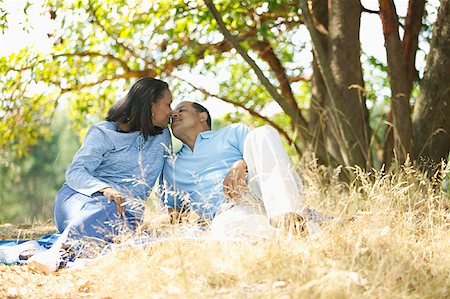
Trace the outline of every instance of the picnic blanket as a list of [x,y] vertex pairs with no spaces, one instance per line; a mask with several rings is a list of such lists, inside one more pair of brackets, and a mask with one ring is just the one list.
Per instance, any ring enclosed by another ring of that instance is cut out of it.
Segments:
[[7,264],[21,264],[26,263],[26,260],[20,260],[20,254],[27,250],[34,250],[38,251],[45,250],[51,248],[60,235],[59,233],[46,235],[36,240],[0,240],[0,262]]

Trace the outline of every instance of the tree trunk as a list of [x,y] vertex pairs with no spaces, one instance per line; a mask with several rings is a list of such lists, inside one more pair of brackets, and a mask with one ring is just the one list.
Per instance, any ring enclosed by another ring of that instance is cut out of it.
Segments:
[[[406,80],[405,94],[409,100],[414,81],[418,78],[415,66],[415,59],[418,46],[418,36],[421,28],[422,22],[421,22],[424,11],[425,4],[425,0],[410,0],[408,4],[408,9],[404,29],[404,34],[402,42],[403,57]],[[385,143],[383,157],[383,162],[386,166],[386,170],[388,170],[394,158],[394,135],[392,126],[389,126],[385,135]],[[393,111],[391,110],[388,115],[387,118],[388,123],[393,124]]]
[[351,166],[358,165],[364,168],[367,166],[366,162],[368,162],[367,155],[357,136],[357,130],[353,127],[349,118],[345,112],[349,106],[348,100],[344,102],[342,92],[333,75],[328,56],[322,44],[320,36],[312,18],[307,1],[300,1],[299,4],[302,10],[304,19],[312,40],[312,47],[322,76],[324,81],[331,104],[330,115],[335,125],[333,129],[336,135],[336,139],[339,143],[339,148],[343,157],[346,166]]
[[397,157],[397,161],[401,164],[405,162],[407,155],[412,155],[413,144],[412,139],[411,111],[409,103],[410,84],[408,84],[402,46],[399,35],[398,28],[398,17],[395,10],[395,6],[393,0],[379,0],[380,4],[380,16],[382,20],[383,27],[383,31],[385,38],[385,46],[387,55],[388,73],[390,79],[391,91],[391,105],[393,122],[394,149]]
[[344,114],[350,128],[353,132],[356,138],[350,148],[351,154],[350,165],[358,165],[364,168],[370,167],[369,150],[369,141],[370,131],[368,119],[368,113],[365,101],[362,96],[361,88],[363,88],[362,70],[360,60],[360,39],[359,41],[360,28],[361,6],[359,1],[355,0],[334,0],[329,2],[329,45],[328,52],[332,75],[340,91],[343,102],[339,106],[345,108],[337,113]]
[[[330,128],[330,123],[332,119],[330,116],[330,109],[332,106],[327,93],[326,87],[314,54],[313,55],[313,73],[311,82],[312,86],[312,96],[310,112],[309,128],[314,137],[312,144],[314,145],[320,141],[324,143],[327,150],[329,152],[340,160],[343,160],[338,143]],[[312,0],[312,15],[315,21],[315,25],[317,29],[321,34],[319,34],[321,43],[327,54],[328,52],[328,4],[327,0]]]
[[450,47],[450,0],[441,0],[436,22],[433,29],[432,38],[430,45],[430,50],[426,60],[426,68],[424,76],[420,84],[421,93],[418,97],[414,108],[413,119],[415,151],[417,157],[422,156],[430,158],[437,162],[447,157],[450,147]]
[[412,88],[413,83],[417,77],[417,72],[415,66],[415,62],[416,54],[418,46],[418,38],[422,23],[422,17],[424,13],[425,4],[425,0],[410,0],[408,5],[408,9],[404,29],[404,34],[402,42],[404,62],[405,64],[405,69],[409,92],[408,95],[410,95]]

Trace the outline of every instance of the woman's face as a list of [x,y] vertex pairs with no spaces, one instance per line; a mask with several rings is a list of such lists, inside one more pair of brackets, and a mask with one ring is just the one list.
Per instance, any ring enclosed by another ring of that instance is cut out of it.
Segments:
[[169,90],[165,90],[163,96],[159,101],[152,105],[151,109],[152,115],[152,121],[153,125],[159,127],[163,128],[167,128],[169,121],[169,117],[172,112],[172,110],[170,106],[172,102],[172,95],[170,91]]

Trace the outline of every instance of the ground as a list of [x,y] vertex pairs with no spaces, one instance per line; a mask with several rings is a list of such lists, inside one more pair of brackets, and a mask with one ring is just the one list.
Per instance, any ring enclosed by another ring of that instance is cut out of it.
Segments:
[[[356,221],[340,223],[330,222],[322,225],[320,234],[315,236],[284,236],[270,241],[252,240],[241,242],[196,241],[180,239],[175,230],[173,236],[166,241],[144,248],[125,249],[98,259],[79,268],[65,268],[48,275],[37,273],[27,266],[12,266],[0,265],[0,298],[285,298],[450,298],[450,205],[450,196],[439,189],[440,182],[431,180],[414,169],[405,167],[401,172],[391,174],[355,172],[355,180],[346,183],[338,182],[338,173],[325,177],[321,173],[321,169],[313,166],[303,168],[302,177],[305,186],[304,205],[318,210],[328,215],[352,216],[360,215]],[[32,239],[55,231],[51,225],[24,226],[0,225],[1,238],[28,238]]]

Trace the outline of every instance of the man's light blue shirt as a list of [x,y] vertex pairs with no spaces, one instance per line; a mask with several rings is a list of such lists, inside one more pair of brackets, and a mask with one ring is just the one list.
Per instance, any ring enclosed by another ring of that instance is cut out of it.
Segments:
[[220,205],[225,202],[226,198],[223,191],[223,181],[231,166],[237,161],[243,159],[243,153],[244,141],[249,131],[248,127],[242,124],[232,124],[218,131],[205,131],[199,134],[195,143],[193,152],[185,143],[178,152],[167,160],[163,170],[163,191],[162,198],[164,206],[180,209],[192,208],[198,215],[205,219],[212,219],[215,215]]

